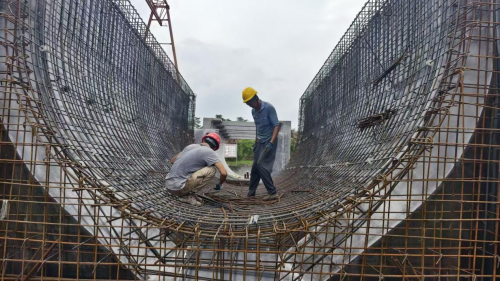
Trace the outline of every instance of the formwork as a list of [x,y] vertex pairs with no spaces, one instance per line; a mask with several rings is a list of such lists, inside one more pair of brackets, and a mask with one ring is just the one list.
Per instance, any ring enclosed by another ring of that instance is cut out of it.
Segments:
[[298,146],[287,168],[275,178],[279,200],[262,202],[264,187],[254,200],[245,197],[245,186],[226,185],[222,195],[203,190],[204,206],[198,207],[187,205],[165,191],[164,178],[169,170],[168,160],[193,140],[195,95],[149,32],[128,0],[4,0],[0,2],[0,101],[1,107],[0,186],[0,272],[2,280],[23,279],[246,280],[494,280],[499,273],[499,121],[499,1],[435,0],[371,0],[367,2],[300,99]]

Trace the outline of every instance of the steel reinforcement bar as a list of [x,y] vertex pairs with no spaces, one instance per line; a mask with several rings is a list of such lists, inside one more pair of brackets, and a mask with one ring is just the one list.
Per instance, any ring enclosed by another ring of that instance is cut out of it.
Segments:
[[280,193],[278,201],[270,202],[245,198],[245,186],[229,185],[218,195],[204,190],[205,205],[197,208],[180,202],[162,186],[169,168],[166,161],[192,140],[195,96],[150,33],[144,40],[146,26],[127,0],[40,0],[36,1],[0,0],[0,102],[1,106],[0,187],[1,192],[0,231],[1,279],[80,278],[96,279],[301,280],[362,280],[444,278],[494,279],[498,276],[500,203],[498,182],[499,114],[499,1],[427,1],[369,0],[301,98],[298,147],[287,168],[275,180]]

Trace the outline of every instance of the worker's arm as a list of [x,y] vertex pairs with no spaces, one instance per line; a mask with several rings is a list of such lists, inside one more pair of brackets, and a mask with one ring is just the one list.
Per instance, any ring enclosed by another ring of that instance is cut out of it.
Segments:
[[276,141],[278,134],[280,130],[280,126],[275,126],[274,128],[272,137],[270,142],[274,144]]
[[222,185],[226,180],[227,176],[227,172],[225,168],[221,162],[218,162],[214,164],[217,169],[219,170],[220,174],[220,185]]
[[173,157],[170,161],[173,165],[175,161],[176,160],[180,153],[179,153]]
[[255,154],[256,146],[258,141],[257,134],[257,129],[256,127],[255,139],[255,143],[254,141],[253,148],[252,149]]
[[275,144],[281,127],[281,123],[279,122],[275,108],[271,106],[269,110],[269,120],[272,125],[274,125],[273,133],[270,142],[274,144]]

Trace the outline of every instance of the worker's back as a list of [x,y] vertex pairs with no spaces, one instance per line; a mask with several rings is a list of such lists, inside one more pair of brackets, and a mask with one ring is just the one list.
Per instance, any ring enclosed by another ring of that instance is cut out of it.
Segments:
[[181,190],[190,176],[195,172],[207,166],[211,166],[220,161],[216,153],[212,149],[207,146],[199,144],[193,144],[187,146],[177,157],[166,179],[166,187],[171,190]]

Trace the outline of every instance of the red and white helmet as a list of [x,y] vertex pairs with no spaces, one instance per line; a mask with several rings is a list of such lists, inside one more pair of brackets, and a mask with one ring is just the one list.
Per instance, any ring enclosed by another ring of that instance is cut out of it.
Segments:
[[[219,135],[216,133],[208,133],[202,138],[202,142],[205,142],[209,144],[214,150],[218,150],[219,149],[221,140]],[[216,146],[215,149],[213,147],[214,144]]]

